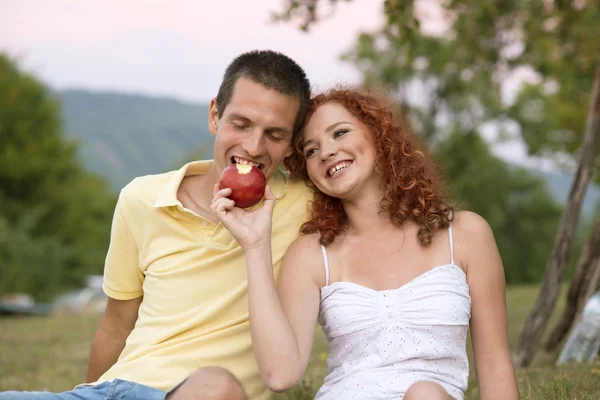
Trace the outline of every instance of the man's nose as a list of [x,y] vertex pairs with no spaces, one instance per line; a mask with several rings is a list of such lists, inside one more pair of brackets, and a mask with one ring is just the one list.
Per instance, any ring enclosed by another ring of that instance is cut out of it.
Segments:
[[259,130],[254,130],[246,139],[243,143],[242,147],[246,153],[250,156],[254,157],[263,156],[265,147],[264,144],[264,135]]

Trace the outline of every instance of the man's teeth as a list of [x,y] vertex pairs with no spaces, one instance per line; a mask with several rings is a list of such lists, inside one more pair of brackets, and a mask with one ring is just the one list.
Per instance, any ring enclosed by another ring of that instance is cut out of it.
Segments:
[[351,163],[349,162],[342,162],[331,168],[328,172],[330,176],[332,176],[339,171],[351,165]]
[[250,165],[258,168],[261,165],[258,163],[252,162],[241,158],[235,157],[233,157],[234,160],[236,164],[246,165]]

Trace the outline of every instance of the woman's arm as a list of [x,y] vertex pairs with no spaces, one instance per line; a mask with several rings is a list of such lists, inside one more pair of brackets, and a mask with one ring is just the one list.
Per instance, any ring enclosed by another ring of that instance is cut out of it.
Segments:
[[288,390],[300,382],[307,367],[312,348],[320,301],[320,290],[313,273],[315,267],[323,264],[320,253],[316,239],[312,236],[304,236],[297,239],[290,247],[285,255],[279,276],[279,293],[274,283],[270,252],[265,249],[246,252],[248,269],[250,319],[253,345],[261,375],[267,387],[276,392]]
[[275,202],[275,197],[267,186],[262,207],[250,211],[234,207],[233,201],[227,198],[231,189],[220,190],[215,186],[214,198],[211,207],[215,213],[244,250],[247,266],[249,298],[249,311],[253,348],[262,378],[269,389],[276,391],[284,391],[296,385],[302,377],[306,369],[311,351],[320,300],[320,291],[315,272],[323,263],[319,246],[315,235],[299,237],[290,247],[284,257],[280,273],[280,301],[274,280],[271,245],[271,231],[272,213]]
[[504,270],[492,231],[486,221],[477,214],[469,212],[459,212],[455,222],[456,229],[455,241],[458,259],[465,264],[472,305],[471,310],[471,335],[481,400],[491,400],[496,399],[509,400],[518,399],[519,395],[508,343],[506,299]]

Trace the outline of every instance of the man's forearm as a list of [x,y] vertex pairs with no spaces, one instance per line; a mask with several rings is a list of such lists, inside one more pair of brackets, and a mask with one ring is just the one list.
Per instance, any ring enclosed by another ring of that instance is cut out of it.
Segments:
[[109,297],[107,303],[105,311],[98,328],[93,338],[89,360],[87,378],[88,382],[95,382],[117,361],[126,344],[126,340],[133,330],[138,317],[139,308],[144,298],[140,297],[128,300],[118,300]]
[[91,350],[88,364],[87,377],[87,382],[95,382],[109,369],[114,365],[122,351],[126,343],[126,339],[121,339],[102,329],[98,329],[92,342]]

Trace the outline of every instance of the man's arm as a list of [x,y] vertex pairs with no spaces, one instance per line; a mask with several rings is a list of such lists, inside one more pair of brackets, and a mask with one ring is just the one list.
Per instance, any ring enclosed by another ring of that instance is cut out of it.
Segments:
[[[108,302],[99,326],[93,338],[88,365],[87,378],[88,382],[95,382],[115,363],[123,350],[127,339],[133,329],[138,318],[138,311],[143,297],[143,279],[139,266],[139,251],[133,234],[125,217],[132,208],[131,203],[138,195],[133,183],[126,186],[121,192],[115,208],[111,229],[110,243],[105,263],[103,282],[103,290],[108,296]],[[131,219],[136,221],[141,218],[135,214]]]
[[98,328],[94,336],[92,343],[88,366],[87,377],[87,382],[95,382],[116,362],[124,347],[127,338],[133,329],[137,320],[139,307],[143,298],[141,297],[129,300],[117,300],[109,297],[106,308]]

